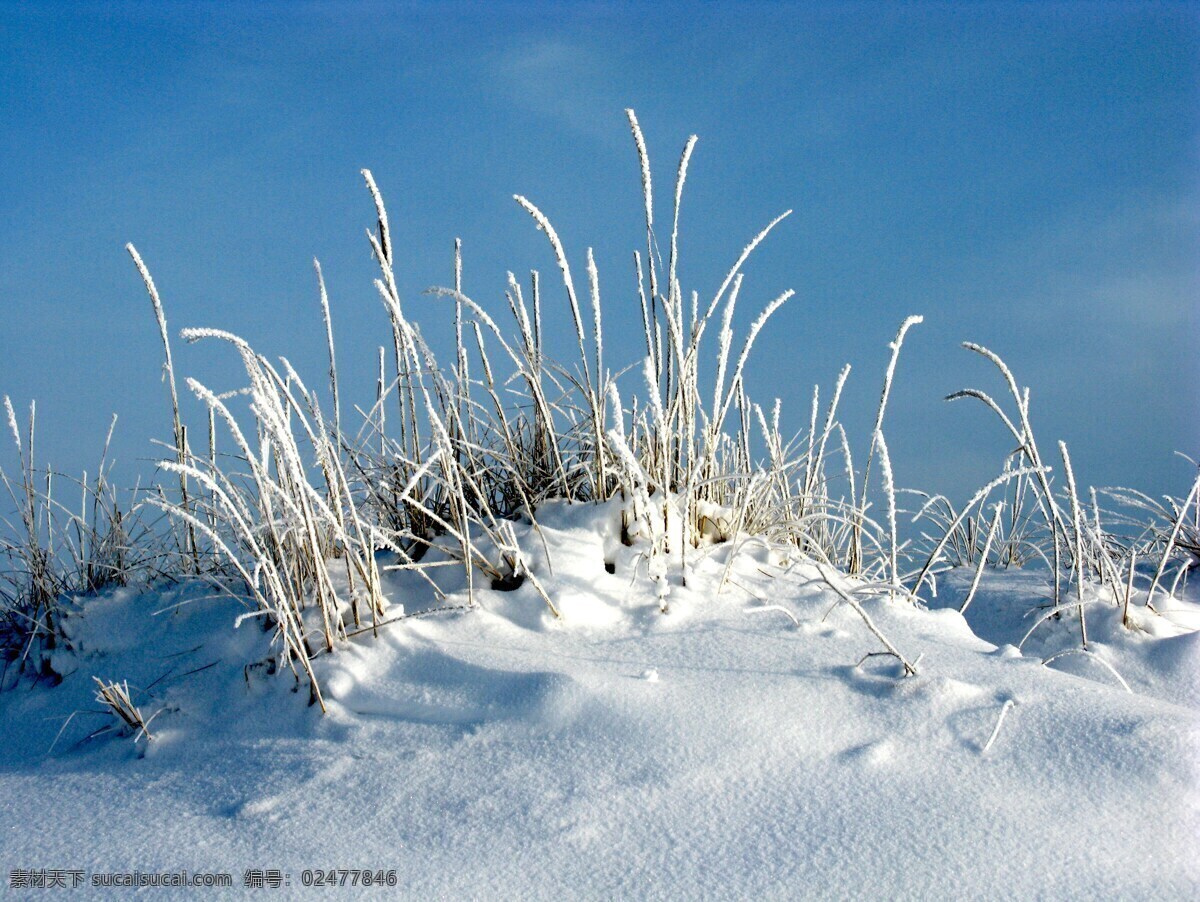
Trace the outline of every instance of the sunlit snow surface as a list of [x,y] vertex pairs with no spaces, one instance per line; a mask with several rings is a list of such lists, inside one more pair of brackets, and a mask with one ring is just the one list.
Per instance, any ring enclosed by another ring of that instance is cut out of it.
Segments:
[[[1040,660],[1077,642],[1077,618],[1047,622],[1016,652],[1047,593],[1044,574],[1015,571],[988,576],[964,618],[956,611],[972,574],[943,575],[933,610],[879,600],[864,605],[881,629],[911,661],[920,655],[919,676],[905,679],[892,658],[862,656],[881,649],[855,612],[832,594],[811,566],[793,566],[755,545],[741,546],[723,593],[715,594],[732,546],[714,546],[671,595],[671,613],[660,614],[636,547],[621,546],[609,511],[579,506],[540,511],[543,539],[524,535],[536,572],[564,616],[556,622],[532,587],[478,593],[479,609],[404,620],[316,660],[330,713],[323,717],[289,675],[244,666],[268,655],[270,638],[252,619],[233,629],[239,606],[194,588],[144,596],[127,591],[85,601],[69,627],[79,651],[59,664],[75,670],[57,688],[28,682],[0,695],[0,860],[6,887],[12,868],[231,871],[238,896],[246,868],[277,868],[291,874],[293,896],[304,868],[396,869],[401,894],[416,898],[942,897],[1185,898],[1200,893],[1200,702],[1196,607],[1180,604],[1161,618],[1137,610],[1143,631],[1125,631],[1115,608],[1089,607],[1092,648],[1124,677],[1133,693],[1087,656],[1067,656],[1046,669]],[[128,681],[155,737],[148,743],[110,732],[85,738],[112,722],[94,702],[93,676]],[[390,597],[412,614],[434,603],[412,576],[392,581]],[[784,606],[800,623],[779,612],[745,612],[764,603]],[[989,749],[983,752],[1007,701],[1014,702]],[[382,891],[345,888],[338,895],[381,895]]]

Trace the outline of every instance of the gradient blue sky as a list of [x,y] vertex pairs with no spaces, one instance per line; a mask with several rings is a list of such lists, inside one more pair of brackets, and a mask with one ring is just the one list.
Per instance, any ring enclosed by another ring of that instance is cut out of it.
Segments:
[[[677,156],[689,132],[700,136],[682,212],[683,285],[709,296],[745,242],[779,211],[796,209],[746,268],[742,324],[785,287],[799,292],[761,340],[749,388],[760,403],[783,397],[787,422],[801,429],[814,381],[828,389],[843,362],[853,363],[845,420],[862,451],[893,332],[908,313],[924,314],[901,363],[887,428],[899,484],[964,494],[994,474],[1011,443],[983,409],[942,403],[942,395],[970,384],[1000,393],[996,374],[957,345],[966,338],[994,347],[1032,388],[1034,417],[1044,448],[1067,439],[1082,483],[1183,492],[1191,474],[1172,452],[1198,453],[1200,17],[1196,4],[703,4],[547,3],[31,4],[0,2],[0,392],[39,403],[41,453],[71,472],[93,465],[111,412],[120,414],[117,445],[125,473],[171,431],[150,305],[122,245],[133,240],[157,277],[173,332],[188,324],[229,328],[270,354],[285,354],[317,384],[323,369],[323,343],[311,257],[321,258],[331,294],[346,400],[368,401],[376,345],[389,340],[363,230],[374,218],[358,169],[371,167],[389,203],[404,295],[428,335],[445,334],[448,311],[418,291],[451,281],[452,239],[464,239],[466,291],[501,313],[505,270],[555,272],[548,246],[510,196],[525,193],[551,217],[581,271],[587,246],[595,246],[608,318],[606,352],[615,365],[640,357],[630,253],[641,244],[639,171],[621,109],[633,105],[648,137],[664,220]],[[241,384],[232,355],[216,346],[177,346],[177,367],[221,390]],[[546,307],[566,330],[566,302],[550,289]]]

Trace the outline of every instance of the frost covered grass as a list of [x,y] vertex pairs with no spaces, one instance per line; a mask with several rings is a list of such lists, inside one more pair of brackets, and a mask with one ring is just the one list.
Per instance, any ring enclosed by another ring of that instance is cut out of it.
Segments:
[[[543,583],[554,571],[530,566],[542,536],[537,512],[550,501],[592,504],[620,500],[620,542],[637,548],[637,573],[651,582],[662,614],[671,612],[671,594],[718,545],[732,550],[717,591],[726,590],[733,557],[761,545],[858,580],[842,601],[882,592],[897,602],[921,605],[937,595],[937,576],[954,566],[975,568],[962,610],[972,605],[986,567],[1044,566],[1054,582],[1045,607],[1056,622],[1069,613],[1077,619],[1080,651],[1088,652],[1087,608],[1100,602],[1121,607],[1123,624],[1134,629],[1131,605],[1157,612],[1156,600],[1175,598],[1197,560],[1200,479],[1183,499],[1155,499],[1128,489],[1080,491],[1065,444],[1058,443],[1064,481],[1043,458],[1030,421],[1030,395],[996,353],[969,341],[964,347],[993,364],[1007,389],[1009,410],[979,388],[954,393],[990,407],[1016,444],[999,474],[959,509],[941,495],[924,495],[913,520],[925,529],[916,542],[902,534],[902,497],[888,452],[884,422],[904,338],[923,318],[908,317],[893,340],[866,454],[858,466],[837,413],[850,368],[842,369],[822,410],[820,387],[814,389],[807,431],[788,439],[778,401],[768,412],[747,397],[744,378],[756,339],[794,294],[789,288],[766,302],[741,338],[732,329],[747,263],[788,212],[775,218],[747,243],[711,296],[684,288],[680,274],[680,213],[695,136],[685,142],[674,183],[666,258],[661,252],[648,150],[635,114],[627,111],[643,185],[646,248],[635,253],[644,356],[612,363],[605,353],[600,277],[590,248],[585,255],[586,292],[579,292],[568,251],[540,207],[523,196],[514,199],[549,241],[559,272],[562,300],[550,301],[538,271],[529,273],[528,292],[511,272],[503,288],[510,326],[463,292],[461,245],[455,245],[453,286],[427,290],[453,308],[454,360],[443,366],[406,312],[399,288],[386,202],[371,172],[362,171],[376,217],[367,238],[380,272],[374,284],[391,323],[390,347],[380,346],[376,395],[354,432],[344,422],[337,371],[334,324],[320,263],[315,266],[329,360],[329,391],[311,390],[286,359],[272,363],[235,335],[216,329],[184,329],[185,340],[225,344],[236,351],[248,384],[220,396],[190,377],[184,383],[207,408],[207,450],[196,453],[181,414],[165,307],[148,268],[132,244],[127,248],[146,287],[162,343],[172,425],[171,455],[159,465],[172,478],[136,493],[123,513],[102,465],[94,482],[83,476],[81,510],[69,513],[54,495],[52,472],[34,470],[32,407],[25,449],[11,402],[6,411],[18,454],[18,479],[2,476],[17,514],[4,538],[8,659],[53,670],[49,656],[63,639],[55,623],[64,598],[158,577],[204,580],[237,597],[276,639],[271,670],[287,670],[308,686],[311,701],[325,708],[311,661],[357,634],[397,620],[381,587],[383,570],[410,572],[440,605],[447,602],[436,571],[461,568],[468,609],[477,606],[477,587],[515,589],[528,582],[554,618],[562,613]],[[566,304],[579,356],[565,365],[544,354],[542,322],[546,303]],[[169,513],[171,530],[146,521],[147,508]],[[1121,507],[1103,511],[1101,496]],[[522,522],[534,530],[518,540]]]
[[[757,339],[786,315],[791,289],[761,298],[745,333],[734,334],[747,264],[787,212],[753,235],[711,293],[683,286],[679,216],[696,137],[686,140],[677,169],[665,242],[644,138],[634,113],[628,115],[645,201],[645,247],[634,254],[642,330],[634,352],[618,359],[605,343],[600,274],[587,248],[581,281],[551,221],[530,198],[514,198],[551,245],[557,278],[507,276],[495,309],[463,291],[461,244],[454,245],[453,283],[426,291],[452,318],[453,360],[439,361],[402,298],[386,202],[371,172],[362,172],[375,217],[367,238],[379,271],[374,285],[389,321],[370,404],[343,408],[334,317],[320,263],[314,266],[329,363],[328,386],[307,383],[285,357],[272,362],[236,335],[214,328],[184,328],[178,337],[236,354],[244,387],[220,394],[189,376],[177,384],[165,306],[146,263],[130,245],[161,338],[172,435],[156,481],[126,494],[112,486],[106,446],[95,476],[70,481],[35,462],[35,407],[25,427],[4,399],[18,466],[0,474],[13,510],[0,535],[1,690],[45,680],[62,684],[52,692],[0,693],[0,717],[30,726],[1,759],[15,772],[47,755],[71,789],[59,817],[78,818],[91,784],[129,755],[163,778],[162,809],[185,808],[205,826],[171,834],[176,867],[202,839],[228,857],[233,837],[252,832],[256,853],[294,863],[335,824],[340,865],[383,853],[398,832],[413,889],[459,894],[480,886],[528,897],[599,880],[622,894],[710,892],[709,867],[742,891],[776,891],[801,872],[835,895],[888,886],[903,895],[952,888],[956,873],[982,855],[1015,891],[1182,890],[1198,880],[1178,841],[1200,823],[1193,771],[1200,606],[1188,581],[1200,560],[1200,478],[1183,497],[1157,499],[1128,488],[1085,488],[1063,443],[1046,459],[1031,427],[1030,394],[996,353],[967,342],[1001,377],[1003,403],[974,387],[950,395],[988,406],[1009,445],[996,476],[964,503],[901,487],[884,429],[905,337],[923,318],[907,317],[890,343],[871,431],[857,459],[839,411],[850,368],[813,393],[805,429],[792,433],[779,403],[762,408],[744,384]],[[1087,870],[1066,882],[1023,864],[1061,841],[1064,816],[1047,812],[1045,798],[1071,812],[1083,804]],[[509,867],[482,853],[465,864],[431,852],[430,841],[456,848],[486,834],[506,849],[555,836],[533,868]],[[545,352],[543,317],[570,317],[577,357],[556,362]],[[1070,752],[1090,787],[1084,802],[1045,767]],[[1162,860],[1127,861],[1126,837],[1162,830]],[[194,430],[181,418],[180,385],[202,402],[206,421]],[[112,801],[102,816],[161,828]],[[15,781],[0,773],[17,806],[38,780]],[[134,736],[120,751],[96,741],[111,731]],[[327,716],[311,719],[286,686]],[[206,773],[194,792],[172,781]],[[992,810],[1012,815],[997,837]],[[220,776],[227,759],[251,764]],[[394,770],[408,793],[395,802]]]
[[[462,290],[460,248],[456,245],[454,287],[432,287],[427,294],[454,303],[455,362],[443,367],[406,312],[399,292],[386,204],[370,171],[363,173],[377,216],[368,238],[380,273],[375,285],[391,323],[391,349],[380,348],[377,393],[356,434],[343,433],[332,317],[319,263],[316,268],[329,354],[332,422],[323,415],[319,398],[284,359],[277,368],[236,336],[210,329],[184,329],[186,340],[216,339],[235,346],[250,384],[243,392],[221,398],[191,378],[187,386],[209,407],[209,455],[194,455],[182,427],[162,303],[146,266],[129,248],[149,292],[162,339],[175,433],[174,458],[159,465],[180,478],[175,500],[152,499],[180,523],[180,561],[253,601],[256,615],[277,634],[280,661],[308,683],[313,701],[324,706],[310,662],[369,621],[374,631],[384,615],[376,553],[391,555],[384,567],[419,574],[439,600],[444,596],[431,572],[459,565],[465,577],[468,608],[476,605],[476,585],[514,588],[528,581],[555,618],[561,613],[529,562],[531,550],[516,540],[515,522],[537,523],[538,508],[554,500],[593,504],[621,498],[621,541],[640,545],[639,566],[653,585],[661,613],[669,613],[672,585],[687,586],[690,570],[714,543],[763,541],[788,546],[850,575],[883,579],[901,595],[895,492],[882,423],[903,334],[921,318],[906,320],[895,340],[858,494],[847,439],[835,417],[848,369],[840,374],[818,435],[818,394],[814,395],[808,444],[784,438],[778,404],[769,415],[745,396],[744,377],[756,338],[794,292],[786,290],[765,305],[739,343],[732,328],[745,263],[786,213],[771,222],[746,245],[709,301],[687,300],[678,273],[678,214],[695,137],[685,144],[675,187],[670,254],[665,262],[658,253],[648,155],[636,116],[628,117],[642,171],[647,231],[646,256],[636,255],[646,354],[625,396],[605,360],[599,275],[588,249],[586,317],[567,253],[549,220],[530,199],[515,198],[552,245],[577,342],[578,358],[571,366],[552,362],[542,351],[543,286],[537,271],[529,275],[529,298],[511,273],[505,293],[514,335]],[[885,491],[887,526],[879,526],[868,513],[869,475],[878,458]],[[844,455],[849,491],[836,495],[827,466],[834,434]],[[350,577],[349,596],[339,600],[331,588],[329,561],[342,560]],[[705,336],[715,334],[710,387],[700,386]],[[233,454],[216,457],[217,425],[233,440]],[[246,396],[245,426],[231,407]],[[500,400],[516,386],[526,404]]]
[[97,685],[96,701],[106,706],[122,730],[133,734],[135,741],[143,738],[148,742],[154,738],[149,730],[149,723],[154,717],[146,718],[133,700],[128,682],[105,681],[97,677],[93,677]]
[[4,662],[0,690],[18,673],[25,671],[53,679],[57,672],[54,658],[70,654],[70,643],[62,624],[78,598],[122,586],[143,585],[170,574],[175,565],[154,515],[147,512],[153,495],[138,490],[122,493],[111,483],[108,452],[116,417],[110,427],[95,475],[69,478],[50,469],[35,467],[36,405],[31,402],[26,426],[22,429],[9,396],[4,397],[4,408],[18,463],[13,475],[0,466],[0,481],[10,504],[9,514],[0,520],[0,655]]

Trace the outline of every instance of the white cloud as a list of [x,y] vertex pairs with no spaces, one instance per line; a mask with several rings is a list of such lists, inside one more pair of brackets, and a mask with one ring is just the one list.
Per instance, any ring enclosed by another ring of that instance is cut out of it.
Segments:
[[1188,327],[1200,302],[1200,208],[1187,197],[1134,203],[1106,212],[1071,212],[996,254],[1008,258],[1004,268],[1014,312],[1058,329],[1078,319],[1112,329],[1156,330]]
[[569,128],[596,140],[611,142],[621,133],[612,129],[613,115],[619,116],[626,103],[619,98],[611,96],[611,87],[604,83],[605,74],[613,72],[616,64],[598,59],[594,50],[560,39],[538,39],[507,50],[497,56],[492,67],[497,87],[509,101],[532,112],[552,119]]

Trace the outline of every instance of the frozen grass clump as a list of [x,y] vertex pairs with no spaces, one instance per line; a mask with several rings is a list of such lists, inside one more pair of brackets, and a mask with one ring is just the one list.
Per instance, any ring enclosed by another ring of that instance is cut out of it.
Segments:
[[[371,354],[379,362],[374,396],[352,425],[342,405],[333,319],[320,263],[314,262],[329,364],[327,389],[310,388],[286,359],[269,360],[236,335],[217,329],[184,329],[183,339],[232,348],[246,379],[239,390],[219,395],[193,378],[183,382],[206,409],[206,430],[184,424],[163,300],[146,265],[132,244],[127,248],[147,290],[162,344],[173,431],[162,480],[121,509],[103,463],[95,480],[82,479],[79,514],[59,503],[49,471],[34,471],[32,411],[25,450],[11,403],[5,406],[20,460],[19,478],[2,477],[17,513],[0,550],[8,563],[0,585],[7,658],[25,660],[63,644],[60,607],[65,597],[163,573],[177,579],[205,579],[248,605],[239,622],[256,620],[275,637],[275,667],[307,685],[312,703],[326,707],[312,661],[354,637],[406,618],[386,597],[385,578],[406,574],[427,588],[431,609],[471,609],[485,602],[484,591],[525,591],[550,617],[559,618],[549,547],[538,520],[550,502],[618,506],[621,543],[636,547],[636,579],[644,579],[660,613],[670,614],[675,591],[695,587],[695,570],[713,554],[726,554],[717,594],[729,588],[736,557],[765,548],[787,567],[814,564],[840,604],[849,604],[908,676],[917,668],[884,637],[861,602],[872,599],[918,606],[935,593],[938,575],[957,566],[975,570],[961,610],[970,607],[987,568],[1044,564],[1054,576],[1047,611],[1077,617],[1081,650],[1088,650],[1086,607],[1098,602],[1145,608],[1175,594],[1200,555],[1200,481],[1185,498],[1156,500],[1127,489],[1083,491],[1063,443],[1054,461],[1044,459],[1031,426],[1028,395],[1001,358],[980,344],[965,346],[997,368],[1007,392],[1004,405],[976,388],[949,396],[976,399],[993,411],[1016,444],[997,476],[960,507],[941,495],[918,493],[917,538],[903,534],[902,489],[889,452],[884,423],[904,341],[921,316],[907,317],[893,339],[866,451],[856,462],[838,411],[851,369],[842,368],[826,398],[814,387],[806,430],[789,432],[779,402],[761,407],[746,394],[746,374],[757,340],[785,314],[793,289],[767,294],[744,332],[734,330],[749,259],[789,213],[785,210],[748,239],[715,289],[686,288],[681,273],[680,212],[696,137],[686,139],[677,167],[666,234],[655,198],[645,137],[632,110],[627,115],[641,176],[646,244],[633,255],[642,326],[632,357],[616,360],[605,342],[600,272],[589,247],[579,267],[547,216],[526,196],[513,199],[548,241],[561,286],[548,287],[537,271],[495,287],[505,300],[493,309],[463,291],[461,243],[454,245],[453,282],[425,292],[452,314],[453,360],[439,361],[402,300],[386,203],[371,171],[362,173],[375,210],[368,241],[379,272],[373,283],[388,318],[389,331]],[[575,331],[575,359],[555,362],[544,352],[543,319],[549,304],[559,305]],[[166,526],[144,518],[146,509],[169,514]],[[195,449],[190,436],[207,432],[207,448]]]
[[153,740],[153,735],[149,731],[149,724],[155,717],[146,718],[132,699],[127,680],[120,683],[113,681],[106,682],[98,677],[93,677],[97,685],[95,700],[104,705],[116,722],[116,728],[133,736],[135,742],[143,738],[148,741]]
[[[372,173],[362,172],[375,209],[375,227],[367,236],[380,273],[374,284],[391,324],[389,342],[380,348],[376,394],[354,435],[344,431],[332,320],[324,278],[316,265],[329,362],[331,421],[324,416],[318,397],[284,359],[273,365],[236,336],[213,329],[184,329],[187,341],[219,340],[236,348],[248,380],[245,406],[190,379],[187,384],[209,409],[209,455],[193,453],[179,411],[163,306],[148,270],[131,247],[162,333],[175,439],[173,456],[160,466],[178,477],[178,490],[154,500],[179,524],[177,544],[184,564],[250,599],[254,615],[276,631],[281,658],[322,702],[310,659],[386,617],[377,554],[389,554],[387,569],[412,571],[442,599],[436,568],[461,567],[468,607],[478,604],[478,589],[531,585],[553,616],[560,614],[511,525],[516,518],[537,525],[537,508],[552,499],[585,504],[621,499],[623,541],[644,544],[642,559],[664,614],[674,585],[687,586],[692,565],[715,544],[731,543],[735,554],[753,537],[857,576],[885,581],[896,595],[902,593],[895,485],[881,425],[901,343],[918,316],[905,321],[895,341],[863,474],[856,482],[847,439],[835,416],[849,369],[842,371],[818,430],[817,395],[808,440],[785,437],[778,402],[768,414],[746,396],[744,379],[755,341],[794,293],[786,289],[764,304],[743,337],[732,329],[747,261],[787,212],[750,239],[707,302],[683,288],[679,273],[679,207],[696,138],[686,141],[675,183],[668,257],[660,257],[648,154],[635,114],[627,114],[643,178],[647,248],[636,256],[645,356],[612,370],[605,355],[600,277],[590,249],[586,252],[585,291],[579,289],[569,255],[548,218],[526,197],[515,199],[551,243],[579,353],[569,365],[549,360],[542,347],[545,286],[534,271],[525,286],[511,273],[504,288],[510,328],[461,288],[461,245],[455,243],[454,287],[432,287],[426,294],[454,305],[454,362],[442,365],[406,311],[398,285],[387,208]],[[869,478],[877,458],[886,504],[883,525],[870,515]],[[349,588],[341,596],[329,569],[331,560],[343,561]],[[234,447],[218,458],[214,429],[227,431]],[[844,454],[845,479],[826,470],[837,453]],[[504,400],[514,389],[522,396],[516,405]]]
[[0,690],[10,683],[11,675],[26,672],[57,679],[55,656],[68,652],[71,645],[65,623],[77,599],[116,587],[146,584],[176,571],[177,563],[147,507],[148,494],[137,489],[123,493],[112,483],[109,447],[117,418],[113,417],[95,475],[70,478],[36,464],[36,405],[31,403],[25,428],[21,429],[10,397],[4,396],[4,409],[18,464],[12,475],[0,465],[0,479],[10,504],[11,514],[0,520],[0,656],[3,660]]
[[[1002,474],[978,492],[960,512],[941,496],[928,497],[916,516],[933,523],[936,530],[923,536],[931,547],[912,590],[917,593],[938,571],[957,566],[972,566],[977,571],[961,609],[971,604],[985,567],[1006,568],[1031,563],[1043,564],[1053,578],[1050,596],[1025,638],[1043,624],[1058,622],[1068,613],[1076,617],[1080,652],[1089,653],[1088,606],[1099,604],[1119,607],[1124,627],[1138,629],[1129,607],[1139,605],[1152,614],[1160,614],[1155,601],[1173,601],[1200,560],[1197,550],[1200,519],[1200,473],[1185,496],[1157,499],[1129,488],[1083,488],[1077,478],[1068,447],[1062,440],[1056,444],[1062,479],[1056,482],[1052,467],[1043,461],[1030,421],[1030,390],[1019,388],[1015,376],[999,355],[970,341],[963,347],[991,362],[1001,376],[1012,402],[1011,413],[985,391],[972,388],[950,394],[946,400],[974,399],[990,409],[1018,445],[1005,459]],[[995,489],[1007,490],[1007,498],[988,504]]]

